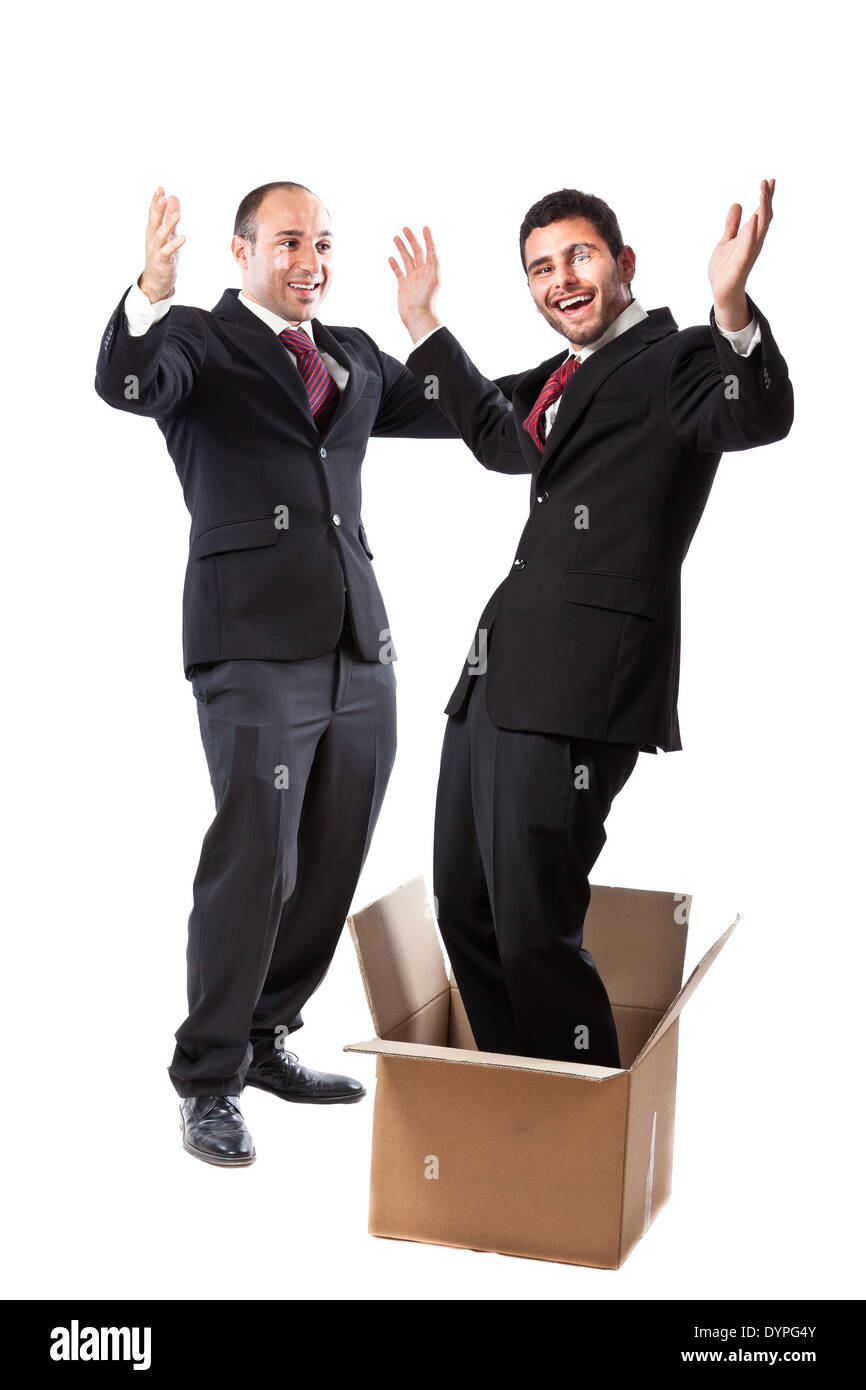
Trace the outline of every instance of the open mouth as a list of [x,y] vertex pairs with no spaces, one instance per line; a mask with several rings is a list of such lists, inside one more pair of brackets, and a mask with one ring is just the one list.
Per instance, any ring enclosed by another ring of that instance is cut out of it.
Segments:
[[300,297],[311,297],[320,287],[320,282],[288,282],[288,286],[294,293]]
[[574,319],[585,315],[594,301],[595,295],[590,293],[583,293],[562,298],[554,307],[566,318]]

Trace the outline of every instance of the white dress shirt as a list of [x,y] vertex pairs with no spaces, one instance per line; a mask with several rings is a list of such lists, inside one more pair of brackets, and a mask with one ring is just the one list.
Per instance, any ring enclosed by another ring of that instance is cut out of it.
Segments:
[[[592,343],[581,347],[570,345],[569,356],[574,356],[580,365],[592,354],[648,316],[636,298],[616,317],[601,336]],[[717,326],[719,332],[730,341],[737,355],[748,356],[760,340],[760,328],[754,316],[743,330],[729,331]],[[544,415],[544,438],[548,436],[555,420],[561,397],[550,404]],[[413,349],[418,347],[444,325],[439,325],[414,342]]]
[[[151,326],[165,316],[172,306],[173,297],[152,303],[135,282],[127,294],[124,307],[129,331],[132,336],[143,336]],[[249,299],[240,291],[237,299],[277,334],[287,327],[297,328],[305,332],[316,346],[311,322],[291,323],[267,308]],[[349,381],[349,371],[328,353],[319,349],[324,365],[341,392]],[[286,349],[291,360],[297,365],[295,354]]]

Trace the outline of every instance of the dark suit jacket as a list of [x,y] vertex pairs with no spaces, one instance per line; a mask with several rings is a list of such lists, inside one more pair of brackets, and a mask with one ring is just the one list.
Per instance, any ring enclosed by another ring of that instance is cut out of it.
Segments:
[[103,400],[120,409],[157,419],[178,474],[192,520],[183,600],[183,658],[187,677],[193,665],[227,659],[305,659],[332,651],[340,637],[347,603],[361,657],[372,662],[389,642],[389,625],[361,518],[360,469],[370,435],[456,439],[457,432],[402,363],[382,352],[361,328],[312,325],[317,345],[349,369],[349,379],[326,433],[320,437],[300,374],[277,335],[237,299],[238,290],[228,289],[212,312],[178,304],[143,336],[131,336],[126,325],[123,296],[108,324],[97,361],[95,388]]
[[482,464],[499,472],[532,474],[529,515],[510,571],[492,596],[480,619],[467,664],[445,710],[456,713],[467,696],[482,646],[479,630],[492,628],[485,695],[490,716],[499,727],[637,744],[647,751],[681,749],[677,704],[680,652],[680,569],[704,508],[722,452],[752,448],[785,438],[793,421],[793,394],[785,363],[764,316],[749,299],[762,339],[748,357],[739,356],[714,325],[679,330],[668,308],[660,308],[589,357],[568,380],[543,456],[521,426],[550,373],[566,359],[564,351],[515,379],[503,390],[480,374],[449,330],[442,327],[410,354],[406,364],[421,379],[438,377],[440,405]]

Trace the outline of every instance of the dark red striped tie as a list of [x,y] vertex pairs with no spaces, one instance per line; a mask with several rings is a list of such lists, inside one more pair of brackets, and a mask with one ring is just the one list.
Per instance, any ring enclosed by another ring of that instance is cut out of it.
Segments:
[[306,388],[312,413],[321,436],[330,423],[339,400],[339,390],[326,368],[322,358],[309,335],[303,330],[288,328],[278,334],[286,347],[295,355],[299,372]]
[[564,363],[551,374],[541,391],[532,410],[523,423],[523,427],[543,453],[544,443],[539,427],[541,417],[551,404],[560,397],[567,382],[579,365],[578,358],[571,353]]

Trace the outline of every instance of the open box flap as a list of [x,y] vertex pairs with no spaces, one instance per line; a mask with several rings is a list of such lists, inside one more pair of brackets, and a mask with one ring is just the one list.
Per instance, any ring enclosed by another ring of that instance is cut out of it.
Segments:
[[681,1012],[685,1004],[694,992],[727,941],[741,919],[741,915],[737,914],[735,920],[708,950],[694,969],[686,982],[671,1003],[639,1053],[632,1065],[636,1066],[668,1029]]
[[376,1038],[368,1041],[345,1045],[343,1051],[428,1061],[440,1061],[453,1064],[469,1065],[515,1071],[525,1071],[581,1078],[602,1083],[625,1073],[624,1068],[612,1068],[503,1054],[481,1052],[473,1050],[407,1042],[390,1041]]
[[612,1005],[623,1009],[636,1008],[663,1014],[682,986],[691,899],[689,894],[609,886],[592,883],[590,902],[583,929],[583,946],[591,953]]
[[428,1020],[430,1034],[446,1042],[450,999],[450,988],[423,877],[419,876],[348,917],[348,925],[355,947],[374,1027],[380,1037],[387,1038],[419,1018]]

